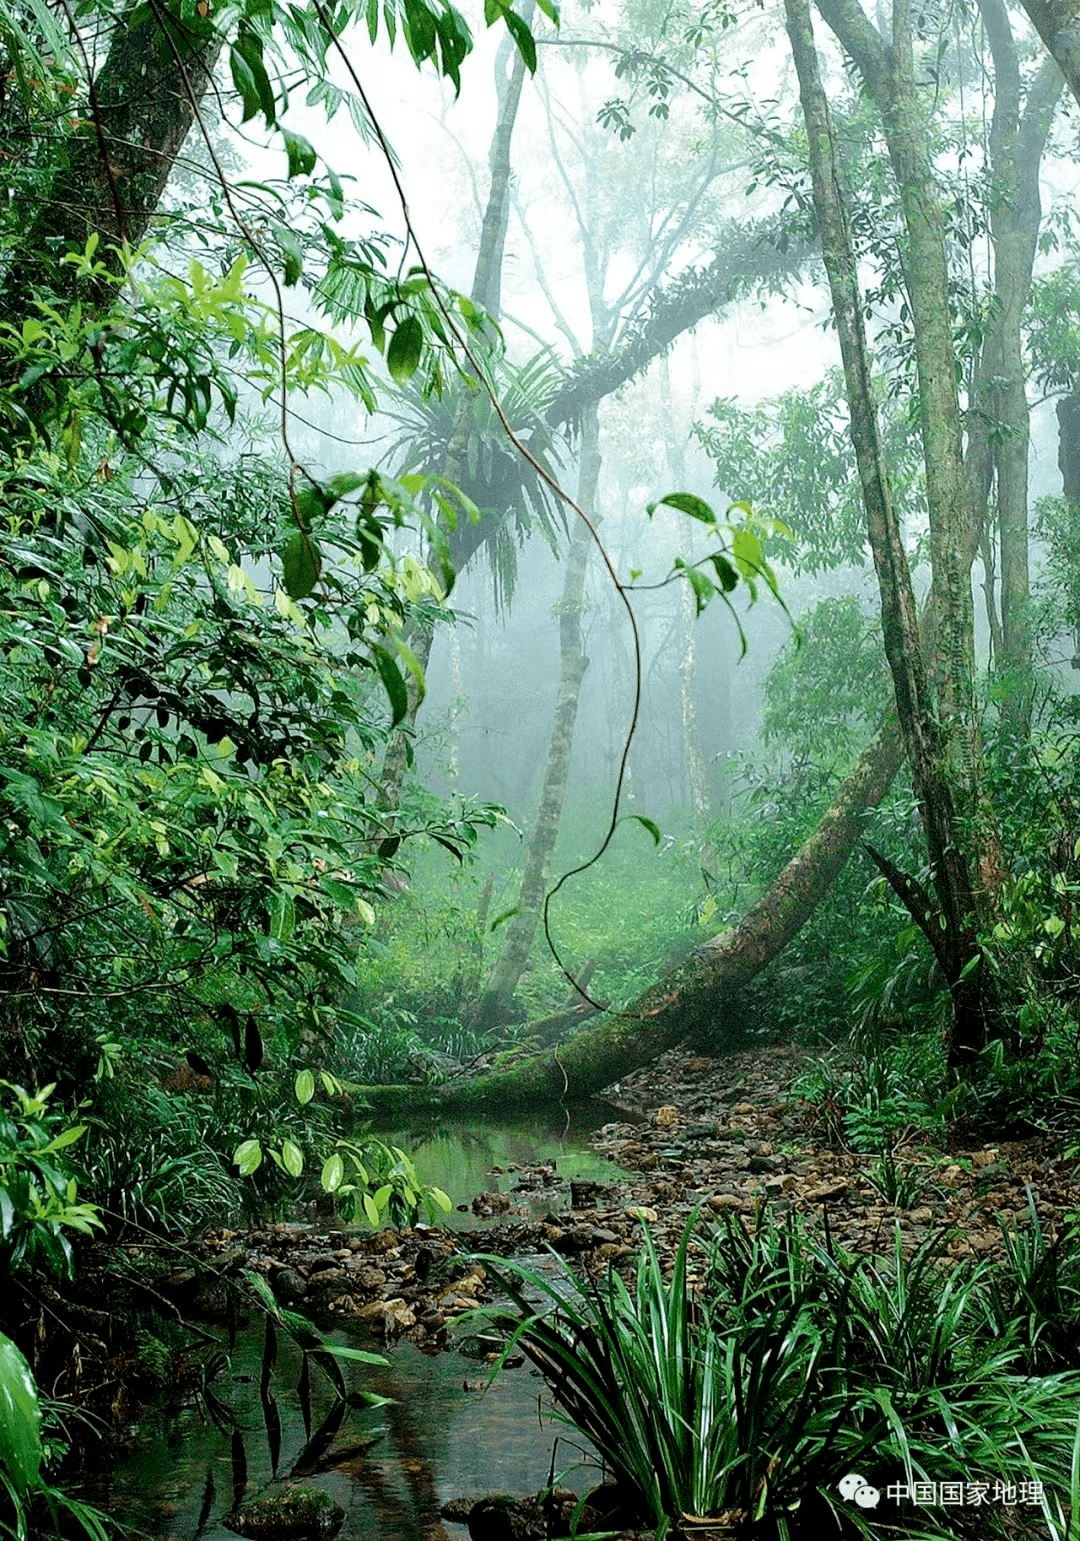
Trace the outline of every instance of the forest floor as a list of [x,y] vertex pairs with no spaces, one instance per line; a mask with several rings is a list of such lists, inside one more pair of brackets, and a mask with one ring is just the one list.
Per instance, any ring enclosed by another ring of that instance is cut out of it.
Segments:
[[[1048,1243],[1059,1234],[1065,1215],[1080,1208],[1080,1165],[1065,1158],[1063,1141],[1042,1133],[1012,1139],[954,1138],[937,1151],[910,1135],[894,1147],[896,1179],[903,1187],[901,1205],[885,1201],[880,1157],[853,1153],[843,1145],[838,1116],[793,1095],[790,1088],[814,1053],[797,1045],[759,1047],[716,1058],[679,1048],[620,1083],[614,1098],[622,1120],[602,1126],[591,1143],[631,1176],[612,1185],[573,1184],[570,1213],[550,1217],[539,1238],[561,1252],[593,1251],[599,1230],[614,1230],[618,1245],[633,1239],[634,1225],[644,1219],[657,1237],[673,1247],[692,1209],[752,1215],[767,1202],[776,1216],[793,1211],[827,1222],[834,1241],[855,1251],[891,1252],[898,1223],[906,1250],[913,1250],[933,1232],[947,1231],[946,1257],[1001,1257],[1004,1249],[1002,1227],[1025,1229],[1035,1213]],[[485,1251],[521,1250],[532,1239],[512,1224],[475,1238]],[[507,1202],[506,1194],[484,1194],[473,1202],[477,1213]],[[523,1186],[556,1176],[542,1168],[521,1178]],[[613,1256],[616,1242],[600,1241],[601,1255]]]
[[[833,1240],[848,1249],[887,1255],[894,1251],[897,1226],[906,1252],[940,1232],[945,1259],[1002,1257],[1003,1228],[1025,1229],[1035,1216],[1048,1243],[1061,1232],[1067,1213],[1080,1211],[1080,1171],[1064,1157],[1063,1143],[1038,1132],[1024,1139],[954,1141],[940,1151],[902,1140],[895,1156],[900,1181],[911,1183],[903,1207],[886,1202],[875,1158],[843,1148],[837,1114],[799,1099],[790,1088],[815,1051],[785,1044],[714,1057],[677,1049],[612,1089],[608,1097],[619,1117],[594,1133],[592,1145],[613,1162],[611,1182],[566,1181],[554,1161],[512,1171],[492,1169],[493,1187],[473,1196],[471,1208],[484,1228],[454,1231],[433,1227],[360,1233],[332,1222],[279,1224],[255,1230],[222,1229],[208,1233],[177,1268],[152,1245],[125,1248],[127,1265],[153,1294],[182,1316],[220,1317],[229,1290],[247,1268],[261,1272],[280,1301],[324,1322],[356,1320],[379,1341],[410,1340],[430,1352],[457,1347],[478,1363],[465,1371],[465,1389],[481,1391],[499,1345],[466,1317],[491,1291],[478,1253],[528,1257],[552,1248],[587,1273],[631,1262],[646,1224],[662,1254],[672,1255],[688,1218],[698,1208],[706,1215],[753,1217],[766,1203],[775,1216],[793,1211],[828,1229]],[[444,1519],[462,1522],[473,1497],[444,1509]]]

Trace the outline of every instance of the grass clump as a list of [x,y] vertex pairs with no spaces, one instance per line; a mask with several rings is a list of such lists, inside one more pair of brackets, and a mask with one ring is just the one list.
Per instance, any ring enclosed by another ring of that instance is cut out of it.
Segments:
[[[658,1538],[702,1532],[765,1541],[807,1541],[811,1537],[1015,1535],[1016,1507],[928,1507],[911,1502],[913,1483],[986,1484],[988,1495],[1024,1481],[1032,1506],[1025,1514],[1065,1525],[1080,1410],[1080,1372],[1030,1374],[1030,1330],[1024,1322],[1002,1322],[1002,1287],[990,1263],[947,1265],[940,1234],[908,1254],[897,1226],[893,1250],[883,1259],[848,1253],[791,1217],[779,1222],[765,1211],[753,1231],[733,1217],[706,1231],[692,1215],[668,1267],[647,1231],[633,1278],[584,1279],[562,1261],[555,1276],[489,1257],[483,1262],[508,1299],[487,1311],[544,1375],[562,1419],[590,1440],[624,1504],[623,1521],[653,1528]],[[840,1484],[856,1471],[879,1496],[878,1504],[860,1507]]]

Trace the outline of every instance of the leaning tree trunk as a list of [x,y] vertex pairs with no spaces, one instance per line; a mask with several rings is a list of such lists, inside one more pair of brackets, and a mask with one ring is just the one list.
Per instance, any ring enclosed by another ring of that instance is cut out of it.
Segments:
[[1046,47],[1059,66],[1072,93],[1080,104],[1080,0],[1022,0],[1023,7]]
[[827,892],[863,833],[865,813],[883,798],[904,756],[894,718],[889,720],[850,772],[834,802],[767,892],[751,907],[737,925],[696,948],[689,957],[623,1011],[609,1015],[557,1047],[510,1068],[432,1088],[394,1086],[365,1088],[363,1094],[374,1113],[392,1113],[429,1105],[445,1111],[506,1111],[586,1098],[623,1077],[697,1031],[707,1029],[712,1039],[727,1039],[734,1048],[740,1046],[738,993],[797,936]]
[[[541,916],[568,783],[582,682],[588,663],[583,644],[582,626],[587,568],[593,540],[587,525],[578,519],[567,555],[562,593],[559,603],[560,671],[547,763],[537,814],[527,845],[515,912],[507,924],[504,944],[475,1010],[478,1026],[493,1027],[508,1019],[515,990],[524,971]],[[600,468],[598,413],[594,405],[583,418],[578,493],[579,508],[593,516]]]

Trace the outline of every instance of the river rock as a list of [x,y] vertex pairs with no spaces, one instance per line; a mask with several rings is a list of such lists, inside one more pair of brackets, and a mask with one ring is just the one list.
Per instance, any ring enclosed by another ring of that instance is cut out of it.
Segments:
[[[490,1495],[475,1502],[468,1511],[467,1522],[471,1541],[547,1541],[550,1536],[563,1534],[578,1501],[576,1495],[566,1490],[556,1489],[547,1500],[541,1497],[518,1497],[502,1494]],[[443,1517],[450,1517],[443,1509]]]
[[344,1522],[345,1512],[328,1493],[316,1488],[296,1487],[244,1503],[224,1519],[225,1526],[235,1534],[253,1541],[318,1541],[335,1536]]
[[303,1299],[307,1293],[307,1284],[302,1275],[293,1268],[283,1267],[272,1276],[271,1285],[276,1298],[281,1301],[286,1302]]
[[575,1179],[570,1182],[571,1207],[576,1210],[603,1203],[613,1197],[617,1190],[610,1184],[591,1180]]

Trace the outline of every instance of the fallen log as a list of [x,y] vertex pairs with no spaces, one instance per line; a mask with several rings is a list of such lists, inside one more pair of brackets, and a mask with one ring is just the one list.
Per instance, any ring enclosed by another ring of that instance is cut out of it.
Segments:
[[[708,1027],[711,1039],[724,1038],[725,1018],[736,1008],[738,994],[798,934],[827,892],[862,834],[863,815],[883,798],[904,757],[899,733],[892,715],[849,773],[832,805],[768,891],[756,901],[737,924],[694,949],[686,959],[623,1011],[606,1013],[598,1024],[518,1064],[436,1087],[382,1086],[363,1088],[360,1095],[375,1115],[435,1109],[443,1112],[499,1114],[584,1099],[604,1089],[699,1030]],[[737,1027],[732,1020],[731,1037],[737,1041]]]

